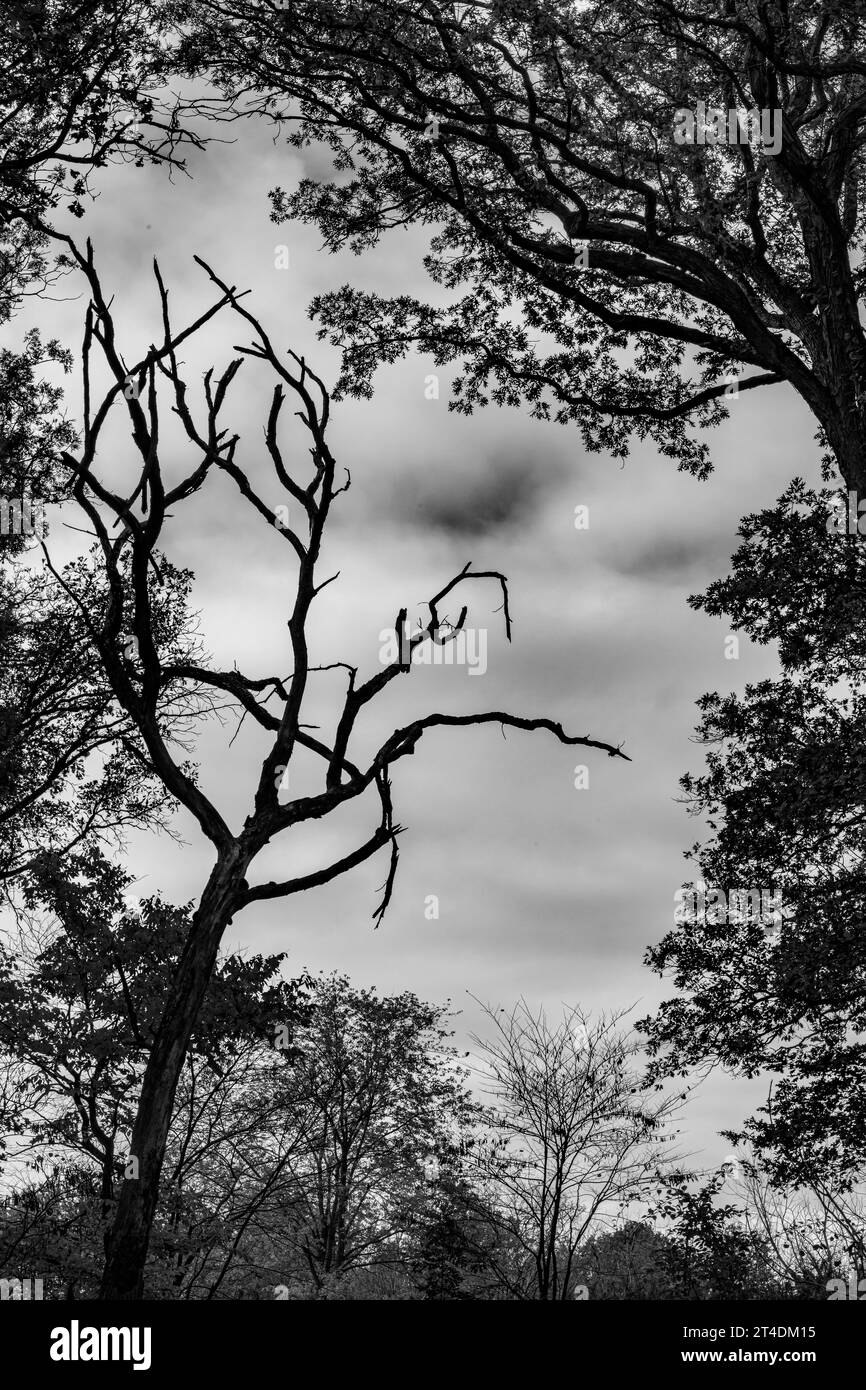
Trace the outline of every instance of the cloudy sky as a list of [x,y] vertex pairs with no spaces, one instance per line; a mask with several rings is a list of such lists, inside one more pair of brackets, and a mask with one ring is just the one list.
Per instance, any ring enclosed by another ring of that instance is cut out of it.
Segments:
[[[554,717],[570,731],[622,743],[632,763],[562,747],[549,735],[475,728],[431,731],[392,774],[396,817],[406,827],[393,905],[378,931],[370,920],[388,864],[385,854],[322,890],[252,907],[234,921],[229,946],[289,953],[289,969],[345,970],[356,983],[454,1003],[460,1040],[480,1022],[470,994],[498,1005],[524,998],[557,1014],[563,1002],[597,1010],[635,1006],[639,1018],[668,992],[643,964],[644,950],[671,928],[676,888],[692,875],[681,854],[701,831],[679,800],[678,777],[702,764],[693,736],[696,700],[704,691],[737,689],[772,670],[773,654],[740,640],[739,660],[725,659],[725,626],[687,608],[686,598],[725,571],[740,515],[774,501],[795,473],[817,476],[812,421],[787,387],[743,394],[713,441],[718,469],[701,484],[640,443],[626,464],[584,452],[577,430],[532,422],[518,411],[490,409],[468,420],[448,412],[446,374],[437,400],[424,397],[430,361],[414,358],[379,373],[374,400],[336,407],[330,442],[353,487],[335,503],[320,574],[341,573],[316,601],[311,629],[313,662],[349,661],[369,675],[379,666],[380,633],[405,605],[411,613],[468,562],[507,575],[515,630],[507,644],[495,585],[466,586],[467,625],[487,631],[487,670],[420,667],[392,684],[363,722],[354,752],[358,762],[394,728],[421,712],[496,710]],[[266,191],[291,186],[312,168],[259,124],[225,127],[232,140],[192,159],[190,180],[157,170],[110,170],[76,235],[90,234],[127,363],[142,355],[160,332],[151,262],[158,256],[177,325],[213,298],[194,253],[242,289],[276,345],[306,353],[325,380],[334,380],[337,357],[316,340],[305,310],[313,294],[349,282],[382,292],[426,294],[422,236],[402,231],[362,258],[324,253],[312,228],[272,225]],[[193,569],[202,632],[215,664],[258,676],[291,670],[286,624],[294,573],[291,548],[251,513],[228,479],[220,475],[170,522],[165,547],[173,562]],[[142,895],[160,891],[175,902],[195,899],[210,865],[211,853],[189,817],[177,821],[184,843],[141,835],[130,848]],[[235,828],[248,811],[263,742],[245,728],[230,748],[232,726],[208,728],[198,751],[202,784]],[[254,867],[255,881],[306,872],[347,852],[378,823],[377,802],[282,838]],[[716,1132],[743,1119],[765,1088],[714,1075],[694,1093],[685,1116],[685,1143],[698,1165],[718,1163],[731,1147]],[[273,385],[267,374],[248,362],[236,381],[224,421],[243,436],[238,458],[274,505],[283,501],[265,467],[262,428]],[[184,350],[192,401],[207,365],[224,366],[250,333],[227,312]],[[31,309],[62,340],[79,344],[86,297],[83,285],[70,277],[54,304]],[[346,673],[315,674],[309,720],[332,729]],[[120,409],[107,432],[101,465],[114,481],[135,466]],[[51,549],[61,559],[82,539],[54,522]],[[196,462],[178,437],[170,475]],[[302,764],[292,790],[313,790],[314,765]],[[299,431],[288,436],[290,457],[301,459],[306,445]],[[577,763],[589,766],[589,787],[575,789]],[[575,530],[576,506],[589,507],[589,528]],[[438,920],[424,914],[430,895],[438,897]],[[278,269],[280,244],[289,247],[289,269]],[[78,410],[78,383],[70,380],[70,410]]]

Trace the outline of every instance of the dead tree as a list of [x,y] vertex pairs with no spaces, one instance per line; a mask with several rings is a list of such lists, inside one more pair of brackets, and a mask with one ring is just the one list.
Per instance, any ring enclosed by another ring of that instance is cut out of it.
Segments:
[[[383,850],[390,855],[383,896],[373,915],[377,926],[393,893],[400,829],[392,809],[391,770],[433,727],[493,724],[552,733],[561,743],[600,749],[612,757],[626,757],[617,746],[586,736],[571,736],[551,718],[523,718],[499,710],[462,716],[433,712],[394,730],[365,765],[352,760],[352,740],[360,716],[379,693],[411,669],[412,654],[419,643],[454,640],[466,621],[467,607],[442,636],[439,606],[459,585],[490,579],[501,589],[506,633],[512,635],[505,576],[465,566],[428,601],[429,622],[402,647],[397,660],[363,679],[347,664],[347,690],[333,736],[327,742],[304,727],[303,708],[311,673],[307,627],[314,598],[335,576],[319,580],[316,569],[331,504],[350,482],[337,483],[337,465],[326,440],[331,404],[325,385],[300,356],[279,354],[260,323],[241,303],[244,297],[196,258],[220,293],[210,308],[182,332],[171,325],[168,294],[155,262],[154,271],[162,306],[163,340],[129,368],[120,353],[111,308],[101,286],[89,241],[84,253],[70,240],[67,244],[91,287],[83,343],[84,420],[81,451],[63,456],[72,476],[71,491],[94,533],[107,596],[98,608],[79,598],[68,572],[51,571],[78,606],[111,691],[136,730],[128,746],[177,804],[191,814],[215,852],[213,866],[200,895],[145,1069],[130,1147],[139,1175],[124,1181],[107,1247],[102,1298],[141,1298],[144,1268],[175,1092],[192,1031],[214,969],[223,934],[235,915],[253,901],[283,898],[329,882]],[[166,658],[154,619],[165,522],[198,493],[214,470],[226,472],[262,523],[276,529],[297,559],[297,587],[288,622],[292,674],[256,677]],[[269,747],[250,784],[251,807],[241,827],[234,830],[171,750],[171,723],[159,714],[166,689],[228,697],[269,736]],[[254,882],[250,869],[262,850],[294,827],[319,819],[368,793],[378,801],[378,821],[368,838],[331,864],[285,881]],[[230,387],[246,357],[263,362],[276,378],[264,437],[277,482],[298,520],[286,525],[253,486],[236,459],[239,437],[219,425]],[[177,356],[180,345],[226,307],[253,330],[255,337],[215,380],[213,368],[204,375],[204,424],[196,423]],[[97,455],[101,433],[114,404],[126,406],[138,461],[129,491],[124,494],[98,476]],[[161,457],[159,384],[171,391],[175,413],[198,460],[188,473],[170,486]],[[305,478],[287,464],[280,442],[281,416],[288,393],[310,438],[311,469]],[[322,760],[322,790],[280,804],[279,784],[299,747]],[[91,359],[98,345],[112,382],[98,406],[93,400]],[[405,609],[396,620],[402,631]]]

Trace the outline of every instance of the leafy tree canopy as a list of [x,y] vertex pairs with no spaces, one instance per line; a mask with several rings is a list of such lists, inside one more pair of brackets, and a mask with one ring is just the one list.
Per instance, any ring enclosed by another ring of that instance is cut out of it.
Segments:
[[711,835],[689,851],[708,890],[766,890],[777,915],[716,909],[689,912],[647,957],[654,970],[669,974],[681,994],[663,1005],[654,1021],[645,1020],[658,1074],[710,1063],[750,1077],[769,1072],[775,1081],[768,1104],[745,1125],[745,1133],[781,1183],[849,1182],[866,1163],[866,956],[862,928],[866,906],[864,819],[866,684],[863,596],[866,589],[866,553],[859,537],[841,531],[836,495],[812,491],[797,480],[775,506],[745,519],[731,574],[691,601],[694,607],[725,619],[757,643],[779,643],[781,676],[748,685],[743,696],[708,694],[702,698],[699,737],[707,748],[707,770],[681,779],[693,812],[706,818]]
[[[415,346],[463,365],[454,387],[454,409],[527,401],[535,415],[579,424],[587,448],[625,454],[633,431],[700,476],[711,466],[707,443],[693,429],[722,419],[729,376],[742,373],[739,390],[788,381],[807,403],[851,486],[864,479],[866,348],[858,311],[864,289],[862,167],[866,115],[865,4],[733,2],[721,8],[653,0],[468,0],[297,0],[279,9],[256,0],[199,0],[181,53],[190,73],[210,69],[230,106],[238,103],[285,127],[297,150],[323,140],[333,153],[335,178],[306,177],[293,192],[273,191],[274,219],[301,218],[317,224],[329,249],[370,247],[388,230],[421,223],[432,230],[427,268],[439,289],[434,306],[405,295],[386,298],[346,286],[313,302],[324,333],[345,348],[341,389],[366,395],[374,368]],[[704,138],[706,111],[725,113],[714,139]],[[683,140],[683,110],[695,114],[692,136]]]

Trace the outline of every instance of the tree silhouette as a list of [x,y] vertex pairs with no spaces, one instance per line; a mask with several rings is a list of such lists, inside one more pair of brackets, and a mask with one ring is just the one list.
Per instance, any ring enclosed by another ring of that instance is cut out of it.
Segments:
[[274,218],[297,217],[317,224],[328,248],[373,246],[386,230],[419,223],[432,229],[427,268],[438,285],[461,294],[448,306],[435,308],[404,295],[388,299],[346,286],[313,302],[325,333],[346,350],[341,389],[367,391],[373,367],[414,347],[463,364],[452,403],[465,412],[479,404],[528,402],[536,416],[580,423],[587,447],[625,455],[632,431],[701,476],[710,467],[707,442],[689,431],[721,420],[739,372],[738,391],[787,381],[810,407],[831,454],[850,487],[866,487],[866,347],[859,311],[864,289],[862,167],[866,120],[863,3],[831,6],[809,0],[763,6],[736,0],[717,9],[659,0],[467,0],[373,0],[363,4],[297,0],[284,10],[258,0],[199,0],[197,29],[182,48],[189,70],[211,69],[227,98],[277,123],[297,149],[323,140],[334,154],[335,180],[304,178],[295,192],[273,191]]
[[579,1249],[614,1208],[644,1199],[653,1177],[667,1161],[666,1141],[675,1137],[669,1126],[681,1103],[676,1095],[650,1098],[640,1093],[635,1040],[619,1027],[623,1012],[592,1019],[578,1007],[564,1009],[561,1022],[551,1024],[542,1010],[534,1014],[524,1000],[509,1010],[482,1009],[492,1029],[488,1039],[473,1038],[479,1049],[480,1073],[492,1103],[493,1136],[482,1157],[490,1175],[490,1192],[502,1226],[518,1248],[508,1287],[511,1298],[559,1302],[575,1297]]
[[[174,1094],[191,1033],[206,994],[224,931],[235,914],[255,901],[286,897],[329,882],[387,848],[389,865],[376,923],[391,901],[401,828],[393,817],[390,770],[433,728],[486,725],[549,731],[564,745],[597,748],[612,757],[624,757],[619,748],[588,736],[570,736],[550,718],[525,718],[498,710],[464,714],[428,713],[397,729],[360,765],[352,757],[357,724],[370,702],[396,678],[411,671],[413,653],[426,643],[455,641],[467,618],[466,605],[445,633],[438,605],[459,586],[490,579],[502,597],[506,633],[511,637],[507,583],[501,574],[464,567],[428,601],[429,622],[401,646],[396,659],[359,682],[357,670],[343,662],[325,667],[346,672],[346,694],[330,743],[308,731],[302,715],[311,675],[307,626],[315,596],[337,576],[319,579],[316,566],[331,505],[350,480],[338,484],[336,461],[326,440],[331,400],[322,382],[303,360],[290,353],[288,367],[238,293],[202,264],[220,296],[192,325],[178,332],[171,325],[168,293],[155,264],[164,328],[163,341],[128,366],[119,347],[112,312],[101,287],[89,242],[85,253],[65,239],[90,288],[82,362],[85,408],[79,457],[65,451],[74,497],[97,539],[94,564],[104,577],[104,589],[95,595],[86,569],[50,570],[76,609],[118,707],[135,730],[118,738],[123,748],[194,820],[216,855],[166,994],[164,1012],[146,1065],[131,1144],[141,1175],[121,1188],[103,1287],[104,1297],[138,1297]],[[177,654],[185,632],[179,619],[177,642],[166,644],[159,622],[164,563],[158,551],[167,524],[217,470],[231,478],[254,514],[292,551],[297,563],[297,584],[288,624],[292,671],[256,677],[211,669],[204,661]],[[228,699],[263,732],[265,751],[250,788],[252,806],[240,830],[235,831],[170,745],[179,738],[188,749],[197,721],[213,712],[213,701]],[[285,831],[321,818],[369,792],[378,798],[379,822],[368,838],[332,863],[293,878],[250,883],[247,874],[259,853]],[[263,364],[276,376],[264,438],[285,505],[270,508],[236,460],[239,437],[220,426],[227,393],[246,358]],[[178,359],[178,347],[226,307],[255,332],[256,340],[215,379],[212,369],[204,377],[205,423],[196,423]],[[139,464],[123,493],[103,480],[97,470],[101,431],[115,403],[125,407]],[[159,380],[169,385],[174,411],[199,462],[174,483],[163,472]],[[288,390],[311,442],[308,478],[288,466],[279,435]],[[317,794],[279,801],[280,787],[299,747],[323,764],[323,787]],[[93,386],[93,352],[99,346],[111,383],[98,405]]]
[[731,574],[690,602],[713,615],[722,615],[757,643],[778,642],[782,675],[748,685],[743,696],[708,694],[700,700],[699,738],[707,748],[707,771],[681,779],[691,810],[705,818],[712,833],[689,851],[709,891],[767,891],[778,905],[769,913],[712,905],[690,912],[647,955],[652,968],[671,977],[681,994],[663,1005],[655,1019],[645,1021],[658,1075],[715,1063],[746,1077],[769,1073],[774,1081],[768,1104],[743,1127],[776,1182],[817,1187],[850,1185],[866,1160],[866,955],[861,925],[866,911],[863,732],[866,709],[864,680],[866,556],[860,537],[835,533],[835,497],[795,482],[776,506],[744,520]]

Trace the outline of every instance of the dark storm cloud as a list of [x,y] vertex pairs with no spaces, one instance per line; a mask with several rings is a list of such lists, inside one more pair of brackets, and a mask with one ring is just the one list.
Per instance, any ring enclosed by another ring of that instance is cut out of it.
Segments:
[[419,528],[435,530],[459,539],[484,536],[513,526],[528,526],[543,494],[559,484],[563,472],[561,458],[552,453],[544,457],[531,455],[526,447],[503,444],[481,457],[433,458],[421,470],[414,469],[410,478],[402,476],[395,480],[389,508],[396,519]]

